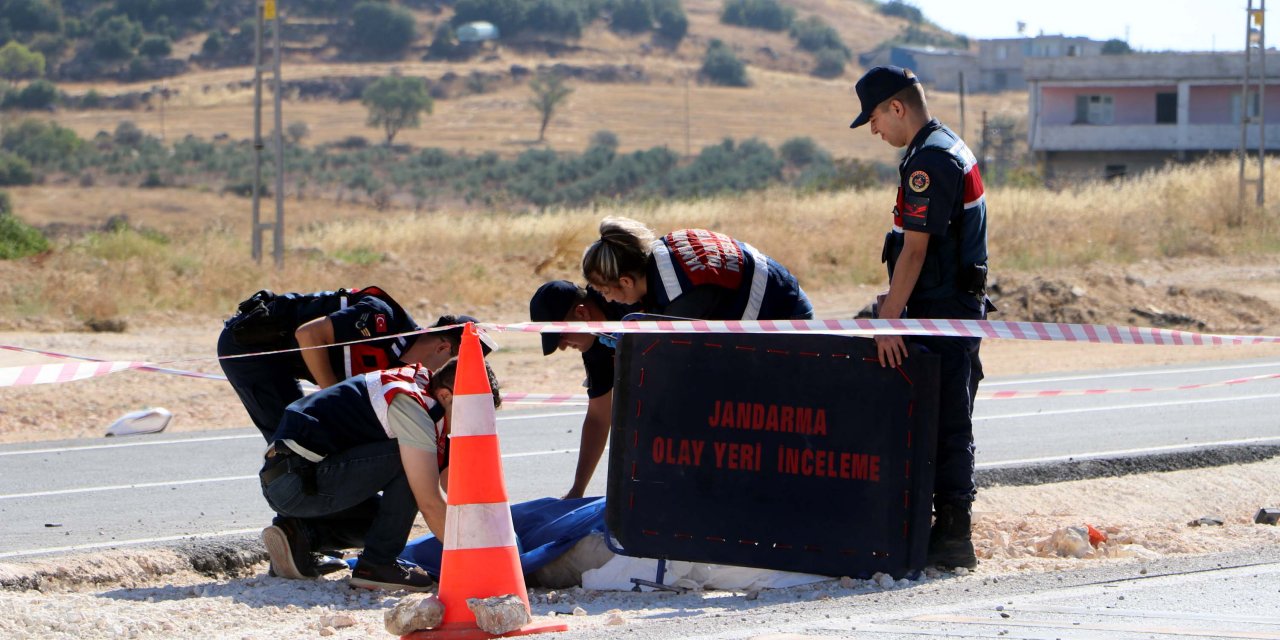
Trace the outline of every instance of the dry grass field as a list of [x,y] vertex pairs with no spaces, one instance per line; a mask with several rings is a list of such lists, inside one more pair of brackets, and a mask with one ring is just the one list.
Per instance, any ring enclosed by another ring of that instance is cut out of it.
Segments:
[[[54,232],[53,250],[31,258],[0,262],[0,342],[110,358],[199,358],[190,367],[216,371],[209,357],[220,321],[238,301],[259,288],[297,292],[376,283],[390,291],[424,323],[445,312],[469,312],[491,321],[524,321],[529,293],[549,278],[577,279],[579,254],[605,215],[636,216],[660,232],[679,227],[712,227],[748,241],[792,268],[814,300],[820,317],[850,317],[886,284],[879,249],[892,204],[891,188],[807,195],[782,188],[699,201],[617,205],[538,213],[442,207],[426,213],[291,196],[286,203],[287,253],[283,269],[249,260],[249,200],[206,189],[136,189],[105,177],[89,188],[50,180],[42,185],[9,189],[18,218]],[[711,37],[724,39],[749,63],[753,87],[737,89],[688,84],[689,149],[694,153],[725,138],[758,138],[775,147],[791,137],[810,136],[835,156],[893,163],[897,153],[867,132],[847,129],[858,106],[851,86],[861,70],[852,64],[842,79],[824,80],[807,75],[810,56],[797,54],[787,36],[719,24],[719,0],[685,0],[690,34],[675,52],[649,46],[649,36],[623,37],[596,25],[577,44],[581,49],[561,59],[502,47],[487,59],[460,64],[412,61],[352,65],[322,56],[286,61],[285,79],[404,74],[428,77],[563,63],[581,66],[632,65],[644,68],[647,84],[571,83],[575,91],[547,129],[547,147],[580,151],[595,131],[613,130],[625,151],[664,145],[684,154],[686,85]],[[992,273],[1022,287],[1042,277],[1086,285],[1109,304],[1099,321],[1124,322],[1132,272],[1163,285],[1221,287],[1239,284],[1272,304],[1280,304],[1280,274],[1266,267],[1280,250],[1280,196],[1235,225],[1236,168],[1230,162],[1175,168],[1157,175],[1066,190],[989,188]],[[0,440],[89,435],[114,416],[150,402],[177,403],[186,430],[243,424],[239,408],[224,384],[126,373],[79,384],[87,398],[77,407],[60,407],[54,386],[10,391],[0,412]],[[177,93],[160,109],[69,111],[44,115],[88,138],[128,120],[154,135],[249,138],[252,124],[250,69],[196,70],[163,83]],[[513,156],[532,146],[538,123],[526,87],[507,83],[488,93],[437,101],[432,115],[397,137],[397,143]],[[534,336],[504,336],[504,369],[514,390],[571,392],[581,367],[574,357],[540,358]],[[359,135],[377,142],[381,131],[365,126],[365,109],[356,102],[312,101],[287,97],[283,120],[309,124],[308,146]],[[793,0],[801,16],[816,12],[835,25],[854,52],[867,51],[903,27],[856,0]],[[1076,346],[994,343],[990,348],[1001,374],[1060,369],[1077,360]],[[966,134],[975,144],[981,113],[1024,121],[1028,96],[1017,92],[967,97]],[[1219,326],[1280,325],[1256,299],[1228,299],[1211,319]],[[1138,349],[1094,352],[1080,367],[1131,364],[1137,356],[1152,364],[1203,355]],[[930,93],[935,114],[959,130],[959,96]],[[125,93],[150,89],[158,83],[61,86],[69,92]],[[127,214],[132,230],[102,233],[105,221]],[[124,333],[89,333],[87,327],[106,320],[125,326]],[[1140,293],[1148,306],[1170,302],[1156,286]],[[1262,309],[1262,320],[1230,324],[1233,313]],[[0,367],[39,361],[35,357],[4,355]],[[1011,307],[999,319],[1021,319]]]
[[[609,130],[618,135],[623,152],[665,145],[682,154],[688,148],[692,153],[728,138],[758,138],[774,146],[796,136],[811,136],[836,156],[892,162],[893,151],[864,131],[847,130],[858,108],[852,86],[862,69],[852,62],[841,79],[825,80],[808,75],[813,56],[798,50],[787,34],[720,24],[721,0],[684,0],[690,25],[687,37],[675,51],[651,45],[650,35],[621,36],[596,23],[575,44],[580,50],[557,57],[504,46],[483,57],[463,63],[425,62],[410,58],[394,62],[354,64],[296,56],[283,64],[284,81],[330,77],[383,76],[393,72],[436,79],[449,72],[464,76],[474,71],[505,74],[515,64],[531,69],[561,63],[586,67],[631,65],[642,68],[649,80],[642,84],[598,84],[570,81],[574,92],[548,128],[546,145],[556,150],[581,150],[595,131]],[[130,120],[149,133],[175,139],[189,134],[208,139],[221,133],[242,140],[252,136],[252,91],[238,86],[252,79],[251,67],[198,71],[162,82],[60,85],[72,95],[94,90],[105,95],[144,91],[163,85],[175,92],[161,110],[157,104],[144,111],[100,110],[48,115],[86,138]],[[538,120],[537,112],[527,105],[530,93],[526,86],[507,84],[490,93],[438,101],[420,128],[403,131],[395,141],[416,146],[514,155],[536,143]],[[853,0],[794,0],[797,16],[819,15],[835,26],[854,53],[870,50],[899,32],[907,22],[879,14],[869,3]],[[286,96],[283,121],[307,123],[312,132],[303,144],[317,144],[359,135],[380,142],[380,130],[365,126],[366,110],[358,102],[305,101]],[[696,75],[707,44],[713,37],[726,41],[747,64],[753,87],[728,88],[697,84]],[[966,133],[976,137],[982,112],[1024,120],[1027,102],[1025,91],[967,97]],[[939,93],[930,97],[937,116],[960,130],[958,95]],[[420,13],[420,46],[428,43],[434,24],[449,17]]]

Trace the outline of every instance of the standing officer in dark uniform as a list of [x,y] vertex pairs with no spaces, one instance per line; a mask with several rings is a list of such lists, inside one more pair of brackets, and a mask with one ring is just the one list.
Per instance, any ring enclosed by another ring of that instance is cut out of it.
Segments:
[[[572,349],[580,351],[585,370],[588,406],[582,430],[579,456],[573,485],[564,499],[582,498],[609,438],[614,377],[614,346],[610,338],[584,333],[544,333],[542,337],[543,355],[549,355],[557,350]],[[633,309],[623,305],[606,301],[599,293],[590,287],[584,288],[564,279],[543,284],[530,300],[530,319],[535,322],[584,321],[609,321],[620,320]]]
[[[918,78],[909,70],[891,65],[871,69],[855,84],[861,111],[850,127],[870,124],[870,130],[895,148],[905,148],[891,230],[886,237],[881,258],[888,266],[891,287],[877,307],[877,318],[930,318],[983,319],[991,308],[985,294],[987,267],[986,205],[983,185],[973,153],[958,136],[931,116]],[[937,466],[934,490],[935,520],[929,536],[928,563],[945,567],[976,567],[977,561],[971,538],[971,504],[975,497],[972,406],[983,373],[979,356],[980,338],[959,337],[916,337],[913,341],[940,356],[941,372]],[[908,355],[902,336],[876,336],[878,356],[882,366],[897,367]]]
[[[240,304],[236,314],[227,320],[217,343],[218,356],[245,356],[220,360],[221,368],[264,439],[271,443],[288,406],[303,396],[300,380],[306,380],[326,389],[354,375],[420,363],[430,371],[440,367],[458,352],[462,328],[405,336],[399,334],[420,330],[416,322],[392,297],[376,286],[362,289],[276,294],[263,289]],[[345,512],[314,520],[277,517],[263,535],[300,548],[340,549],[362,546],[363,533],[378,507],[374,498]],[[344,569],[345,562],[320,555],[313,563],[292,567],[272,566],[277,576],[296,579]],[[433,327],[442,327],[477,321],[470,316],[442,316]],[[386,339],[339,346],[327,346],[380,336]],[[493,345],[483,336],[486,355]],[[318,347],[299,351],[298,347]]]

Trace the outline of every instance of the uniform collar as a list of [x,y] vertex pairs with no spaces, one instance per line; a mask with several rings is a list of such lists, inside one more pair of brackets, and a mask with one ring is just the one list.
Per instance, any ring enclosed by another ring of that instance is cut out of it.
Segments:
[[935,118],[931,118],[916,134],[908,146],[904,157],[903,166],[924,143],[931,134],[942,127],[941,123]]

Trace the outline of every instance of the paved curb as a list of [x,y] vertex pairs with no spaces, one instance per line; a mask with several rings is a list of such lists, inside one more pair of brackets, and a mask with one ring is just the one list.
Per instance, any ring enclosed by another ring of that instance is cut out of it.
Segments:
[[1039,485],[1070,481],[1226,466],[1259,462],[1280,456],[1280,444],[1274,445],[1237,445],[1154,454],[1116,457],[1069,459],[1063,461],[1019,466],[986,468],[977,470],[976,479],[978,487]]
[[[1263,461],[1280,456],[1279,445],[1246,445],[1201,449],[1137,456],[1073,459],[1056,462],[980,469],[976,474],[978,487],[1042,485],[1069,481],[1235,465]],[[118,557],[138,557],[148,551],[162,550],[178,556],[178,569],[190,569],[205,575],[216,576],[240,573],[267,559],[266,550],[257,536],[239,536],[229,538],[186,541],[164,545],[111,550],[92,555],[112,554]],[[0,590],[39,590],[48,583],[68,584],[98,582],[103,580],[91,570],[70,579],[65,570],[41,567],[34,563],[25,566],[22,562],[0,565]]]

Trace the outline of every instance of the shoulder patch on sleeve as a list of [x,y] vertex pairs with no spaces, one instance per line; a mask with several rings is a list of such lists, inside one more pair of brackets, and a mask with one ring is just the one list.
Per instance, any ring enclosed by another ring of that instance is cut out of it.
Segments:
[[930,185],[930,178],[928,173],[922,170],[916,170],[908,177],[908,183],[911,190],[917,193],[921,193],[927,190]]

